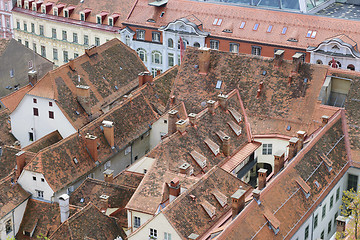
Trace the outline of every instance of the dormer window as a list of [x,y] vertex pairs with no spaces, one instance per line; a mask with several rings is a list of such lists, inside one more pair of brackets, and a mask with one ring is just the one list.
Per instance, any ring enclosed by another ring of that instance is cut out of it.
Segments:
[[86,21],[87,18],[91,12],[91,10],[90,9],[86,9],[80,12],[80,20],[82,21]]
[[112,15],[108,17],[108,25],[110,26],[114,26],[120,15],[116,13],[112,14]]
[[107,12],[101,12],[100,14],[96,15],[96,23],[99,24],[103,24],[103,23],[105,19],[108,14]]
[[80,19],[81,21],[85,21],[85,13],[80,13]]
[[22,0],[18,0],[17,3],[17,7],[21,8],[22,6]]
[[44,5],[41,6],[41,11],[42,13],[46,13],[46,6]]
[[34,1],[32,4],[32,9],[33,11],[37,11],[36,7],[36,3]]
[[66,8],[64,11],[64,17],[67,18],[69,17],[69,12]]
[[113,18],[111,18],[109,17],[108,21],[108,25],[111,26],[113,26]]
[[27,1],[25,1],[25,9],[29,9],[29,2]]
[[55,8],[54,6],[53,10],[53,14],[54,16],[58,16],[58,8]]
[[101,16],[97,16],[96,18],[97,20],[97,24],[101,24],[102,23]]

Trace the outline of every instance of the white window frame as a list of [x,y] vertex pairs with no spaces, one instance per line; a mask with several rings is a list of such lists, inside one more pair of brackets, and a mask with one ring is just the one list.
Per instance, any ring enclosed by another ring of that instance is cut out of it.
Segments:
[[136,216],[134,218],[134,228],[139,228],[141,225],[141,218]]
[[217,40],[210,40],[210,48],[215,50],[219,50],[219,41]]
[[252,55],[261,56],[261,49],[263,49],[259,46],[252,46]]
[[36,197],[42,199],[44,198],[44,191],[39,190],[35,190],[36,194]]
[[160,51],[156,51],[156,50],[152,52],[152,63],[155,64],[162,64],[162,55]]
[[139,29],[137,30],[136,31],[136,39],[139,40],[145,40],[145,30],[141,30]]
[[239,44],[237,43],[230,43],[230,52],[235,53],[239,53]]
[[157,229],[150,228],[149,231],[149,237],[155,238],[156,240],[157,236]]
[[147,54],[146,50],[142,48],[138,48],[137,51],[138,54],[140,58],[143,62],[147,62]]
[[153,31],[152,34],[152,42],[160,42],[160,35],[161,37],[160,32],[157,32]]
[[262,144],[262,155],[272,155],[273,145],[270,143],[266,143]]

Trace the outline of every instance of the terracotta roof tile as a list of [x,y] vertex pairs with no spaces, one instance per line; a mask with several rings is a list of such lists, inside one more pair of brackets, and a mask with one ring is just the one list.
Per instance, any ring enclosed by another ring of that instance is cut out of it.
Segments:
[[57,130],[53,132],[52,132],[38,140],[29,145],[24,148],[23,149],[23,150],[32,152],[36,153],[43,149],[56,143],[63,139],[59,132]]
[[22,99],[32,87],[29,83],[28,85],[27,85],[12,93],[8,95],[1,98],[1,101],[4,106],[10,110],[10,112],[13,112],[21,101]]
[[114,178],[114,184],[131,187],[133,188],[137,188],[144,176],[144,174],[134,172],[130,172],[130,171],[125,170],[121,172],[116,176]]
[[7,176],[14,171],[16,164],[16,153],[20,152],[20,149],[17,149],[13,147],[6,146],[2,146],[1,148],[0,163],[0,180]]
[[7,145],[12,146],[15,142],[17,140],[13,135],[11,132],[11,124],[9,114],[10,116],[10,112],[8,109],[4,109],[0,111],[0,145]]

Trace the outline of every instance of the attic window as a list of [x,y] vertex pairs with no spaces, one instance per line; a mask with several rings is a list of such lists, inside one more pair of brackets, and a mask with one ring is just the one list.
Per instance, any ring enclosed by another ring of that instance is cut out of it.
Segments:
[[204,198],[200,204],[204,209],[211,219],[213,219],[215,216],[216,208],[207,201]]
[[80,19],[81,21],[85,21],[85,13],[80,13]]
[[205,139],[204,141],[213,153],[215,156],[219,154],[220,152],[220,147],[214,142],[209,138]]
[[271,25],[269,25],[267,31],[269,34],[272,30],[273,26]]
[[290,38],[286,41],[293,42],[298,42],[298,40],[294,38]]
[[216,89],[221,89],[222,81],[218,80],[216,85]]
[[259,25],[260,24],[256,23],[253,28],[254,31],[257,31],[259,26]]
[[239,28],[241,29],[244,29],[246,22],[244,20],[243,23],[242,21]]
[[148,19],[147,22],[155,23],[157,22],[153,19]]
[[287,28],[288,27],[283,27],[281,34],[284,34],[282,35],[286,34]]
[[101,16],[97,16],[96,18],[97,20],[97,24],[101,24],[102,22]]
[[75,164],[78,164],[78,161],[76,157],[74,157],[73,160]]
[[317,33],[316,31],[313,31],[311,35],[311,38],[315,38]]
[[300,186],[302,190],[305,195],[305,196],[307,199],[310,195],[310,191],[311,189],[309,185],[300,177],[296,179],[296,183]]
[[312,31],[310,29],[307,33],[306,37],[309,38],[310,38],[310,37],[312,33]]
[[162,18],[164,16],[165,12],[163,12],[160,14],[160,18]]
[[213,25],[215,25],[220,26],[222,22],[222,19],[220,18],[215,18],[215,21],[214,19]]

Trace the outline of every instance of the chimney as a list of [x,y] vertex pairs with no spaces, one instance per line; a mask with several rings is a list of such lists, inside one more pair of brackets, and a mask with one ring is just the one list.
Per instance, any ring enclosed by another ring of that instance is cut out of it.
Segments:
[[180,189],[181,191],[179,179],[178,178],[174,178],[170,183],[169,188],[169,202],[172,202],[174,199],[180,195]]
[[258,171],[258,189],[261,190],[266,187],[266,185],[267,169],[260,168]]
[[190,171],[190,166],[192,166],[188,163],[184,163],[179,167],[180,171],[181,174],[185,174],[188,175]]
[[232,207],[232,217],[233,219],[241,212],[245,205],[245,193],[247,192],[240,187],[240,189],[239,189],[231,196],[232,202],[231,209]]
[[16,177],[17,179],[20,175],[26,163],[26,159],[25,152],[23,151],[21,151],[15,154],[16,156],[16,162],[17,166],[16,173]]
[[281,65],[283,60],[284,54],[285,51],[283,50],[278,50],[275,52],[274,63],[275,67],[280,67]]
[[293,60],[293,68],[292,72],[297,73],[298,73],[298,71],[300,67],[302,59],[301,58],[303,54],[301,53],[297,53],[292,56]]
[[196,123],[197,119],[197,114],[193,113],[190,113],[188,116],[190,124],[193,126],[195,126],[197,122]]
[[176,99],[174,95],[173,94],[170,98],[170,106],[174,106],[176,102]]
[[176,127],[177,117],[178,111],[176,110],[172,110],[168,112],[168,136],[169,136],[176,132],[177,128]]
[[95,162],[98,161],[98,151],[97,149],[98,141],[97,137],[92,135],[88,133],[87,134],[85,137],[86,146],[91,156]]
[[186,129],[186,121],[181,119],[180,120],[176,122],[176,126],[177,130],[178,131],[182,134],[184,134]]
[[69,68],[73,71],[75,71],[75,66],[74,59],[71,59],[68,64]]
[[77,99],[80,104],[88,115],[91,115],[90,95],[90,88],[91,87],[82,85],[78,85],[76,86],[77,90]]
[[291,160],[297,153],[297,146],[299,139],[295,137],[294,137],[289,140],[289,149],[288,160]]
[[221,107],[225,110],[227,110],[227,100],[228,96],[223,94],[219,94],[218,96],[218,100]]
[[100,196],[100,208],[101,212],[105,213],[109,206],[109,196],[104,194]]
[[230,154],[230,146],[231,146],[230,142],[231,138],[228,136],[224,136],[222,140],[222,150],[225,156],[229,156]]
[[207,75],[206,74],[208,73],[210,64],[210,48],[199,48],[199,74]]
[[254,189],[252,192],[253,199],[257,201],[258,203],[259,205],[260,203],[260,195],[261,191],[258,189]]
[[276,175],[284,166],[285,156],[285,152],[283,151],[279,151],[274,154],[274,175]]
[[62,223],[68,219],[69,215],[69,196],[66,194],[64,194],[59,197],[59,205],[60,211],[61,223]]
[[37,83],[37,72],[36,70],[32,70],[28,72],[29,83],[33,86]]
[[257,90],[257,94],[256,98],[258,99],[259,98],[261,93],[261,89],[259,89]]
[[336,219],[336,232],[340,234],[341,238],[344,236],[344,233],[346,229],[346,218],[343,216],[338,216]]
[[300,151],[303,147],[306,134],[306,132],[304,131],[298,131],[297,133],[297,137],[299,140],[297,146],[297,152],[301,152]]
[[85,50],[86,55],[88,55],[90,57],[96,53],[96,46],[92,45],[94,46],[91,46],[86,49]]
[[139,87],[140,87],[146,83],[149,82],[151,83],[153,79],[153,78],[150,72],[146,71],[144,72],[142,72],[138,74],[139,82]]
[[322,127],[324,127],[328,122],[330,117],[325,115],[323,115],[322,118]]
[[114,124],[113,122],[104,120],[103,122],[102,120],[104,134],[107,141],[112,149],[115,147],[114,138]]
[[215,111],[215,101],[211,100],[208,100],[207,103],[207,105],[209,113],[213,115]]
[[104,181],[108,183],[112,183],[113,181],[113,174],[114,170],[108,169],[107,169],[103,172],[104,176]]

